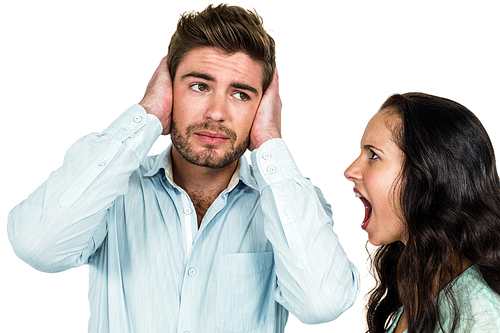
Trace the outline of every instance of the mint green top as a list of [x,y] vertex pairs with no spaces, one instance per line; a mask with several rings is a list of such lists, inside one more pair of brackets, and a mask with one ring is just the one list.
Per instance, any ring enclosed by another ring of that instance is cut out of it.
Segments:
[[[458,333],[483,333],[500,332],[500,295],[491,290],[483,279],[481,274],[474,265],[465,271],[459,276],[446,288],[450,288],[456,299],[460,312],[459,314],[460,318],[459,324],[455,332]],[[448,333],[452,324],[451,311],[449,307],[449,302],[445,297],[442,290],[439,310],[443,321],[443,330],[438,326],[435,333]],[[395,329],[402,313],[402,307],[398,311],[396,319],[386,333],[392,333]]]

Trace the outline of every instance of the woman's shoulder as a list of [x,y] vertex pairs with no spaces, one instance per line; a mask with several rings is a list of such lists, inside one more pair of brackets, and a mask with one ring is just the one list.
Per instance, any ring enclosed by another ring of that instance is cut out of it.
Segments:
[[474,265],[465,271],[459,276],[446,288],[442,299],[448,306],[441,304],[440,309],[442,316],[449,319],[452,317],[452,310],[449,297],[452,296],[455,300],[459,314],[460,321],[459,324],[459,332],[500,332],[500,295],[493,291],[484,280],[479,270]]
[[494,306],[500,306],[500,296],[490,288],[483,278],[481,273],[476,266],[471,266],[455,279],[456,281],[451,285],[451,289],[458,297],[458,301],[473,302],[481,302],[485,301],[490,303]]

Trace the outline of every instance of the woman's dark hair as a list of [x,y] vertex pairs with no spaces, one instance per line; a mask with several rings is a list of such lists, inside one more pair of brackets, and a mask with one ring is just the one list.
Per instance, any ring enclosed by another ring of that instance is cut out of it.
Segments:
[[[463,271],[462,263],[475,265],[490,288],[500,295],[500,182],[497,172],[493,148],[485,129],[473,113],[463,106],[451,100],[422,93],[395,94],[385,101],[380,110],[398,118],[397,125],[392,126],[393,139],[405,155],[399,181],[401,185],[399,199],[402,220],[407,231],[407,243],[398,242],[378,247],[372,257],[372,268],[377,284],[370,294],[367,306],[368,333],[384,332],[395,318],[398,308],[403,306],[409,333],[420,332],[434,332],[443,322],[439,316],[436,294]],[[452,303],[453,325],[445,331],[452,333],[459,323],[459,310],[451,292],[438,297],[446,297]]]

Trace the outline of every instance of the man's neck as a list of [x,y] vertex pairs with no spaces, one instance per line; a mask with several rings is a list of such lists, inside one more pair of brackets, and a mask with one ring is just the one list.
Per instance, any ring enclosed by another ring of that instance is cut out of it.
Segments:
[[199,227],[203,217],[210,206],[222,191],[227,188],[238,165],[238,160],[229,165],[220,169],[216,169],[205,167],[195,165],[189,162],[178,152],[176,148],[172,146],[171,156],[173,179],[176,184],[185,190],[190,197],[196,209]]

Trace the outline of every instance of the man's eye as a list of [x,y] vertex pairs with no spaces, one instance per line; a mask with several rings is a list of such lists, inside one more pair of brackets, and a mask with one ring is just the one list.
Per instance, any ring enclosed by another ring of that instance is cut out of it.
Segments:
[[244,93],[240,92],[238,92],[233,95],[238,99],[245,101],[249,99],[250,99],[248,95]]
[[206,85],[201,83],[199,83],[191,85],[191,88],[196,91],[205,91],[207,90],[207,86]]

